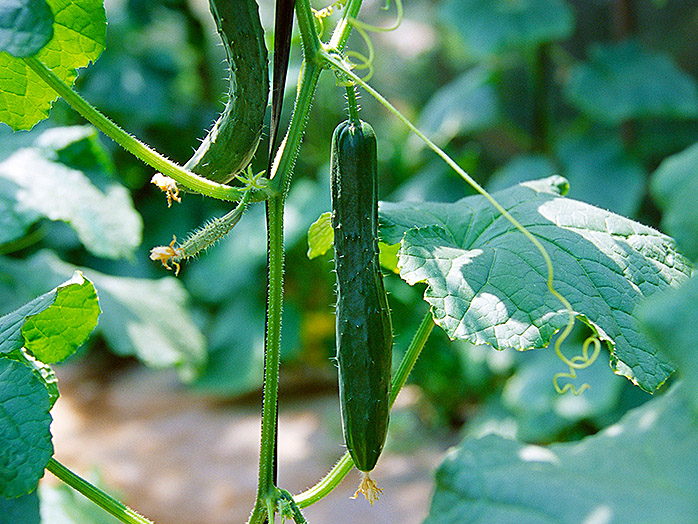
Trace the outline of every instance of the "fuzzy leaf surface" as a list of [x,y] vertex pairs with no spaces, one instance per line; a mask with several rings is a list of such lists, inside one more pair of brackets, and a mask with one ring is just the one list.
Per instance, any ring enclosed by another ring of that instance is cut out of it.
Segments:
[[[554,333],[567,323],[567,312],[547,288],[547,272],[542,256],[528,240],[481,196],[471,196],[454,203],[380,203],[382,239],[390,244],[401,242],[398,265],[401,277],[411,285],[421,282],[428,284],[423,298],[431,305],[434,320],[453,339],[463,339],[475,344],[489,344],[499,349],[510,348],[519,350],[547,347]],[[633,315],[634,306],[649,295],[685,281],[692,272],[688,262],[676,251],[673,240],[653,229],[613,213],[561,196],[567,189],[566,179],[557,176],[522,184],[494,194],[495,198],[542,243],[551,257],[554,268],[554,287],[569,300],[577,316],[592,327],[611,348],[611,362],[617,373],[627,377],[648,391],[656,390],[673,371],[673,367],[638,330]]]
[[691,416],[679,392],[675,389],[629,412],[616,424],[595,435],[574,443],[553,444],[546,447],[530,445],[492,435],[475,440],[466,439],[449,454],[436,473],[436,487],[429,515],[423,524],[587,524],[591,523],[618,524],[649,522],[680,524],[693,524],[698,513],[698,464],[689,458],[698,455],[698,421]]
[[[72,85],[77,75],[77,68],[84,67],[97,60],[104,48],[106,31],[106,17],[102,0],[46,0],[54,15],[53,28],[53,37],[35,56],[68,85]],[[58,95],[30,69],[22,59],[0,52],[0,121],[6,123],[15,130],[30,129],[38,122],[48,117],[50,107]]]
[[0,497],[11,498],[26,494],[35,489],[53,452],[50,429],[51,420],[49,395],[45,386],[30,368],[19,362],[8,358],[0,358],[0,443]]

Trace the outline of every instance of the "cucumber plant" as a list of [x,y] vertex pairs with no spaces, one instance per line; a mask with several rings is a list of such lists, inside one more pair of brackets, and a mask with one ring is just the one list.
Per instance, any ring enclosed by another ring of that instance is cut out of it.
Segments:
[[[342,0],[316,12],[307,0],[297,0],[294,7],[302,44],[302,59],[293,113],[282,142],[269,158],[266,179],[247,170],[247,178],[240,175],[257,151],[269,92],[267,57],[257,4],[251,0],[210,0],[210,7],[223,41],[231,72],[228,101],[222,114],[192,158],[181,167],[120,129],[77,94],[40,53],[16,56],[19,64],[53,89],[90,122],[159,173],[153,181],[167,193],[168,205],[181,200],[179,189],[237,203],[227,214],[206,224],[183,243],[153,249],[150,257],[179,272],[180,263],[217,242],[239,222],[246,208],[265,200],[267,231],[267,298],[260,452],[257,493],[248,523],[274,522],[277,515],[305,523],[301,509],[327,497],[354,466],[364,474],[359,490],[373,503],[381,491],[367,473],[376,467],[388,432],[389,412],[436,323],[450,336],[504,348],[526,349],[546,347],[555,333],[560,332],[553,349],[570,371],[555,375],[549,386],[578,393],[576,371],[590,366],[598,358],[603,340],[612,350],[611,362],[617,371],[649,391],[657,390],[673,371],[672,364],[646,348],[627,325],[630,303],[686,280],[692,269],[666,236],[627,219],[563,197],[569,185],[558,177],[529,182],[492,195],[367,82],[374,56],[367,33],[380,28],[358,20],[362,0]],[[325,478],[303,493],[292,495],[277,485],[278,407],[280,345],[284,279],[284,208],[319,78],[326,69],[335,72],[349,99],[349,119],[339,125],[331,138],[332,229],[337,277],[336,339],[341,411],[347,451]],[[449,205],[424,203],[383,205],[379,216],[377,201],[377,139],[370,125],[360,119],[355,89],[362,87],[421,140],[480,195]],[[394,371],[391,317],[378,258],[378,236],[390,244],[400,244],[396,269],[408,284],[426,282],[425,300],[431,305]],[[50,457],[43,467],[127,524],[146,524],[148,520],[114,500]],[[576,357],[565,357],[561,346],[578,316],[595,332]],[[286,1],[277,53],[281,64],[288,57],[290,5]],[[346,48],[353,29],[357,30],[370,48],[367,58]],[[279,120],[280,76],[275,73],[272,136]],[[324,40],[324,24],[331,10],[341,11],[331,35]],[[604,297],[602,291],[615,286],[626,300]],[[451,495],[456,489],[445,481],[444,487]],[[243,185],[227,186],[237,176]]]

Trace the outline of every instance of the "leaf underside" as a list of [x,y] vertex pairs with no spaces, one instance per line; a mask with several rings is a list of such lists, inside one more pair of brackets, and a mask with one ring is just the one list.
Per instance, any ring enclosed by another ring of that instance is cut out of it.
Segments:
[[[389,244],[400,242],[399,269],[401,277],[411,285],[421,282],[428,284],[423,298],[431,305],[435,322],[444,329],[450,338],[467,340],[475,344],[489,344],[498,349],[511,348],[519,350],[547,347],[554,333],[567,323],[567,311],[547,288],[547,271],[542,257],[532,244],[481,196],[471,196],[454,203],[380,203],[381,236]],[[495,198],[544,245],[552,260],[554,268],[554,287],[569,300],[577,316],[592,327],[609,344],[614,369],[648,391],[655,391],[673,371],[673,366],[661,356],[636,327],[632,311],[642,299],[658,291],[686,280],[691,271],[688,263],[675,249],[672,239],[649,227],[587,204],[562,197],[567,181],[557,176],[516,186],[494,194]]]

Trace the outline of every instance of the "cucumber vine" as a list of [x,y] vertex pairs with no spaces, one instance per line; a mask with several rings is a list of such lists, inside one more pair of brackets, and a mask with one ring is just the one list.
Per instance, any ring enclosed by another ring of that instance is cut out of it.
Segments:
[[[234,187],[209,180],[172,162],[121,129],[94,108],[35,58],[24,59],[28,66],[91,123],[134,155],[158,171],[152,181],[166,193],[168,204],[180,201],[179,184],[189,190],[218,199],[237,202],[237,206],[224,216],[215,219],[190,235],[184,243],[177,245],[176,238],[167,246],[154,247],[149,256],[167,267],[172,264],[177,275],[182,261],[193,257],[219,240],[235,226],[249,205],[263,200],[266,204],[268,253],[267,300],[265,335],[265,358],[258,486],[256,498],[248,524],[274,522],[274,514],[279,513],[284,519],[291,518],[298,524],[306,522],[299,510],[316,502],[331,492],[353,467],[352,457],[347,453],[316,486],[294,496],[276,486],[275,463],[277,440],[278,389],[284,265],[283,212],[296,161],[320,75],[326,69],[332,69],[345,84],[352,120],[358,120],[355,86],[361,87],[388,110],[479,193],[537,249],[543,259],[547,273],[547,288],[567,312],[568,320],[554,346],[556,353],[569,368],[569,372],[556,374],[553,380],[556,390],[561,393],[570,390],[575,394],[581,393],[588,385],[577,388],[570,382],[561,387],[558,382],[561,378],[576,379],[576,371],[591,365],[600,353],[600,340],[592,336],[584,342],[581,354],[569,359],[562,354],[560,346],[572,329],[577,316],[570,303],[554,286],[554,267],[549,254],[540,241],[452,159],[366,81],[372,75],[374,52],[368,32],[394,30],[403,18],[403,7],[400,0],[396,0],[397,22],[392,27],[381,28],[359,20],[358,16],[363,0],[340,0],[318,11],[312,9],[308,0],[296,0],[295,11],[302,41],[303,57],[293,111],[286,135],[276,151],[267,180],[250,172],[241,178],[245,187]],[[394,403],[434,325],[429,312],[423,319],[390,384],[389,405]],[[53,460],[48,469],[97,503],[102,500],[99,489],[79,483],[74,475]],[[356,30],[366,43],[368,55],[345,49],[351,30]],[[124,507],[111,506],[110,512],[128,524],[148,522]],[[326,17],[341,9],[341,15],[327,43],[321,40]],[[356,74],[356,70],[369,70],[364,79]],[[218,178],[225,182],[232,172]]]

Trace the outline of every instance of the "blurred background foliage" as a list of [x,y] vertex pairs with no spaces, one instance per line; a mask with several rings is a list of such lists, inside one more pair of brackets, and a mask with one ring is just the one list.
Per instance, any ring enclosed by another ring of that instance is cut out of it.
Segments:
[[[698,142],[698,31],[698,6],[692,0],[416,0],[405,4],[405,19],[397,31],[370,34],[376,50],[372,84],[489,190],[499,189],[526,180],[561,174],[570,180],[571,196],[660,228],[662,216],[648,192],[652,174],[663,160]],[[168,209],[164,195],[148,182],[154,172],[90,128],[62,101],[55,103],[50,120],[19,134],[0,128],[0,297],[4,314],[62,281],[75,265],[83,268],[98,290],[104,312],[87,351],[113,353],[158,367],[176,367],[192,392],[231,399],[259,391],[261,384],[266,252],[263,206],[253,206],[230,236],[196,260],[186,263],[177,279],[147,258],[150,248],[184,236],[207,219],[227,212],[226,204],[184,194],[183,202]],[[186,161],[221,109],[226,77],[222,52],[205,0],[107,0],[107,49],[96,64],[81,72],[75,87],[88,100],[124,128],[179,163]],[[563,366],[552,351],[504,352],[451,340],[435,329],[410,379],[422,392],[414,424],[458,429],[473,436],[493,431],[531,442],[570,440],[598,431],[650,397],[610,372],[605,357],[579,375],[592,386],[582,397],[556,395],[551,379]],[[332,252],[311,261],[307,257],[307,227],[329,208],[329,149],[332,130],[344,117],[344,98],[331,73],[321,79],[294,178],[286,210],[286,284],[283,329],[282,382],[309,391],[334,386],[334,282]],[[380,192],[382,200],[455,201],[473,191],[373,100],[362,95],[362,117],[373,125],[379,138]],[[411,288],[392,273],[386,282],[393,314],[396,362],[426,310],[421,288]],[[366,1],[361,19],[377,25],[391,25],[395,13],[378,2]],[[299,65],[299,40],[295,38],[282,127],[292,108]],[[261,0],[263,25],[273,27],[273,1]],[[265,169],[267,144],[261,143],[254,168]],[[586,334],[582,328],[566,343],[578,348]],[[349,47],[365,53],[364,41],[354,36]]]

